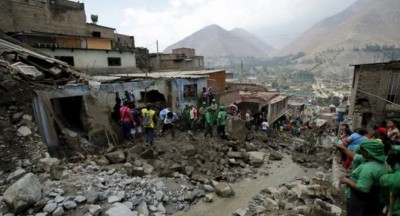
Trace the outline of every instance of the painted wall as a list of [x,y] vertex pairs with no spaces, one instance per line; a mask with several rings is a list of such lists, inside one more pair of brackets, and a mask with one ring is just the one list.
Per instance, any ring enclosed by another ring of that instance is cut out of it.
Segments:
[[225,91],[226,79],[225,74],[225,70],[222,71],[213,73],[209,73],[208,75],[209,75],[208,81],[207,83],[208,87],[211,87],[213,92],[216,92],[214,93]]
[[112,48],[112,44],[110,39],[94,38],[87,38],[87,48],[90,49],[96,49],[107,50],[111,50]]
[[[52,56],[74,56],[74,61],[75,67],[88,73],[89,74],[96,74],[96,69],[130,69],[134,70],[136,68],[136,64],[135,53],[127,51],[123,52],[124,51],[100,50],[96,50],[74,49],[60,49],[42,48],[38,48],[39,50]],[[121,66],[108,66],[108,57],[117,57],[121,58]]]

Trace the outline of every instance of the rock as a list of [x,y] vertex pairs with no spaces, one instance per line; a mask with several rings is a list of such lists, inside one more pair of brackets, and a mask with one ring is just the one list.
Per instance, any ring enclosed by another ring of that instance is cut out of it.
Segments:
[[249,130],[245,127],[245,122],[240,118],[236,116],[232,116],[228,121],[228,126],[227,128],[231,139],[235,139],[239,141],[245,141]]
[[314,178],[320,180],[325,180],[325,173],[321,171],[317,171],[314,175]]
[[117,202],[119,202],[123,199],[121,197],[117,196],[112,196],[108,197],[108,198],[107,202],[111,204]]
[[204,201],[207,202],[212,202],[213,200],[213,194],[209,193],[210,194],[206,194],[204,197]]
[[166,210],[163,204],[161,202],[157,207],[157,211],[162,213],[165,214],[166,212]]
[[75,209],[77,206],[77,204],[73,201],[67,201],[63,203],[64,208],[65,208],[69,210],[71,209]]
[[322,200],[317,198],[316,200],[315,198],[314,204],[315,204],[322,208],[322,209],[327,211],[333,215],[341,216],[342,210],[341,208],[337,206],[326,202]]
[[154,171],[154,167],[152,165],[145,163],[143,163],[143,167],[145,175],[146,174],[150,174]]
[[54,200],[56,203],[60,203],[64,201],[65,199],[65,197],[61,196],[56,196]]
[[122,203],[129,208],[131,211],[133,208],[133,203],[129,201],[126,201]]
[[64,178],[68,175],[68,171],[67,167],[59,165],[57,166],[52,166],[50,171],[50,175],[53,180],[60,180]]
[[290,210],[294,209],[295,205],[294,207],[293,203],[286,203],[284,207],[285,210]]
[[20,178],[22,176],[26,174],[26,170],[22,169],[17,169],[17,170],[10,174],[7,178],[6,182],[9,183]]
[[263,164],[264,160],[266,154],[263,152],[247,152],[248,157],[249,155],[250,164],[251,164],[257,167],[261,166]]
[[215,186],[215,191],[218,196],[226,198],[227,197],[231,197],[235,195],[234,191],[230,185],[224,182],[220,183]]
[[156,191],[155,195],[156,199],[156,200],[161,201],[162,201],[163,197],[164,197],[164,193],[161,191]]
[[99,215],[101,211],[101,206],[99,205],[89,205],[88,209],[91,214],[95,216]]
[[144,168],[142,167],[133,167],[131,170],[131,175],[133,176],[137,176],[141,177],[145,176]]
[[270,160],[281,160],[283,159],[283,155],[276,151],[272,150],[271,151],[269,157]]
[[311,208],[309,206],[303,205],[302,206],[298,206],[294,208],[294,211],[299,214],[305,215],[309,215],[310,211],[311,213]]
[[121,203],[115,203],[105,212],[105,216],[134,216],[134,214],[128,207]]
[[81,203],[85,202],[87,200],[85,196],[79,195],[80,196],[76,196],[74,199],[75,202],[80,204]]
[[307,186],[304,185],[300,183],[296,183],[296,186],[291,189],[291,191],[292,191],[296,194],[297,198],[302,199],[304,199],[308,197],[308,193]]
[[100,192],[99,194],[99,192],[92,191],[90,192],[86,195],[87,201],[87,203],[91,203],[92,204],[98,201],[99,197]]
[[43,209],[44,212],[52,213],[57,207],[57,203],[48,203]]
[[22,126],[18,128],[17,131],[17,135],[24,137],[26,137],[32,135],[32,133],[30,129],[26,126]]
[[49,214],[46,212],[42,212],[40,213],[36,213],[35,216],[46,216]]
[[207,192],[214,192],[214,187],[210,186],[212,185],[205,184],[204,186],[203,184],[203,189]]
[[278,203],[270,198],[266,198],[263,202],[263,204],[267,211],[269,211],[278,210],[279,208]]
[[64,211],[63,207],[58,207],[53,213],[52,215],[55,216],[60,216],[64,215]]
[[141,155],[142,158],[145,159],[154,159],[156,158],[156,154],[154,150],[152,149],[148,149],[144,151]]
[[234,215],[239,216],[245,216],[247,212],[247,210],[240,208],[238,210],[237,208],[234,212]]
[[140,212],[139,213],[139,215],[142,214],[144,216],[149,216],[149,212],[146,202],[142,202],[139,206],[138,205],[136,211]]
[[153,212],[157,211],[157,207],[153,205],[150,205],[149,208],[149,210]]
[[117,164],[115,163],[120,163],[124,162],[126,158],[124,152],[122,150],[118,150],[113,152],[108,153],[105,155],[110,161],[112,163]]
[[104,156],[100,156],[96,161],[97,164],[101,166],[105,166],[110,164],[110,161]]
[[196,154],[196,149],[194,145],[189,144],[185,144],[181,147],[182,153],[182,155],[187,156],[192,156]]
[[52,166],[55,166],[60,164],[60,160],[59,159],[50,157],[49,153],[46,152],[46,157],[39,160],[38,166],[43,170],[47,172],[50,172]]
[[226,155],[227,155],[228,159],[229,158],[241,159],[243,157],[243,153],[241,152],[232,151],[228,151]]
[[185,169],[185,173],[189,176],[193,173],[194,169],[194,167],[192,166],[186,166]]
[[9,187],[4,193],[3,197],[3,201],[9,206],[14,209],[15,212],[18,213],[28,208],[37,202],[42,198],[42,186],[40,183],[38,178],[32,173],[28,173],[22,177]]
[[262,206],[260,206],[260,205],[256,207],[255,211],[256,215],[262,215],[260,214],[266,211],[266,208]]

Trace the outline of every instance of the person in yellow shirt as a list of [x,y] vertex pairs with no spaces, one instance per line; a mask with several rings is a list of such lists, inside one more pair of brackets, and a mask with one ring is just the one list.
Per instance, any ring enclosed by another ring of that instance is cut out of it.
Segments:
[[150,104],[147,104],[146,107],[141,110],[141,115],[142,125],[144,129],[145,140],[146,144],[148,144],[153,145],[154,141],[154,129],[156,122],[155,115],[155,111],[152,109]]

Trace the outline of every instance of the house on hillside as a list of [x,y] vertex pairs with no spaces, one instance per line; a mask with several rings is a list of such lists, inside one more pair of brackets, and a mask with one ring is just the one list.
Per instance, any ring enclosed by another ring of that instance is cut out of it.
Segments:
[[37,1],[15,0],[4,0],[0,2],[0,30],[16,39],[60,60],[61,60],[88,74],[100,74],[131,73],[136,71],[135,42],[133,36],[117,34],[114,28],[97,25],[97,16],[92,16],[93,23],[86,23],[86,17],[83,3],[66,0],[45,0]]
[[150,71],[179,71],[204,70],[204,56],[195,56],[195,49],[189,48],[178,48],[172,50],[172,53],[165,53],[151,54],[149,59]]
[[353,128],[363,127],[364,128],[371,128],[375,125],[379,124],[384,120],[393,118],[398,119],[400,118],[400,61],[389,61],[391,62],[363,64],[354,65],[354,71],[349,112],[349,117],[353,123]]

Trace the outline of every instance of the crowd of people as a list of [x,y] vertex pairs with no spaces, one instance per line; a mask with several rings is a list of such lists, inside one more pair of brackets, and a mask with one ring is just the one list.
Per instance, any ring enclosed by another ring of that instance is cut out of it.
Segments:
[[340,133],[338,142],[333,145],[339,152],[338,160],[347,172],[340,180],[345,187],[345,196],[347,203],[347,215],[352,216],[366,216],[391,215],[400,216],[400,133],[397,120],[389,120],[384,124],[374,127],[371,132],[359,128],[351,131],[347,124],[340,124]]

